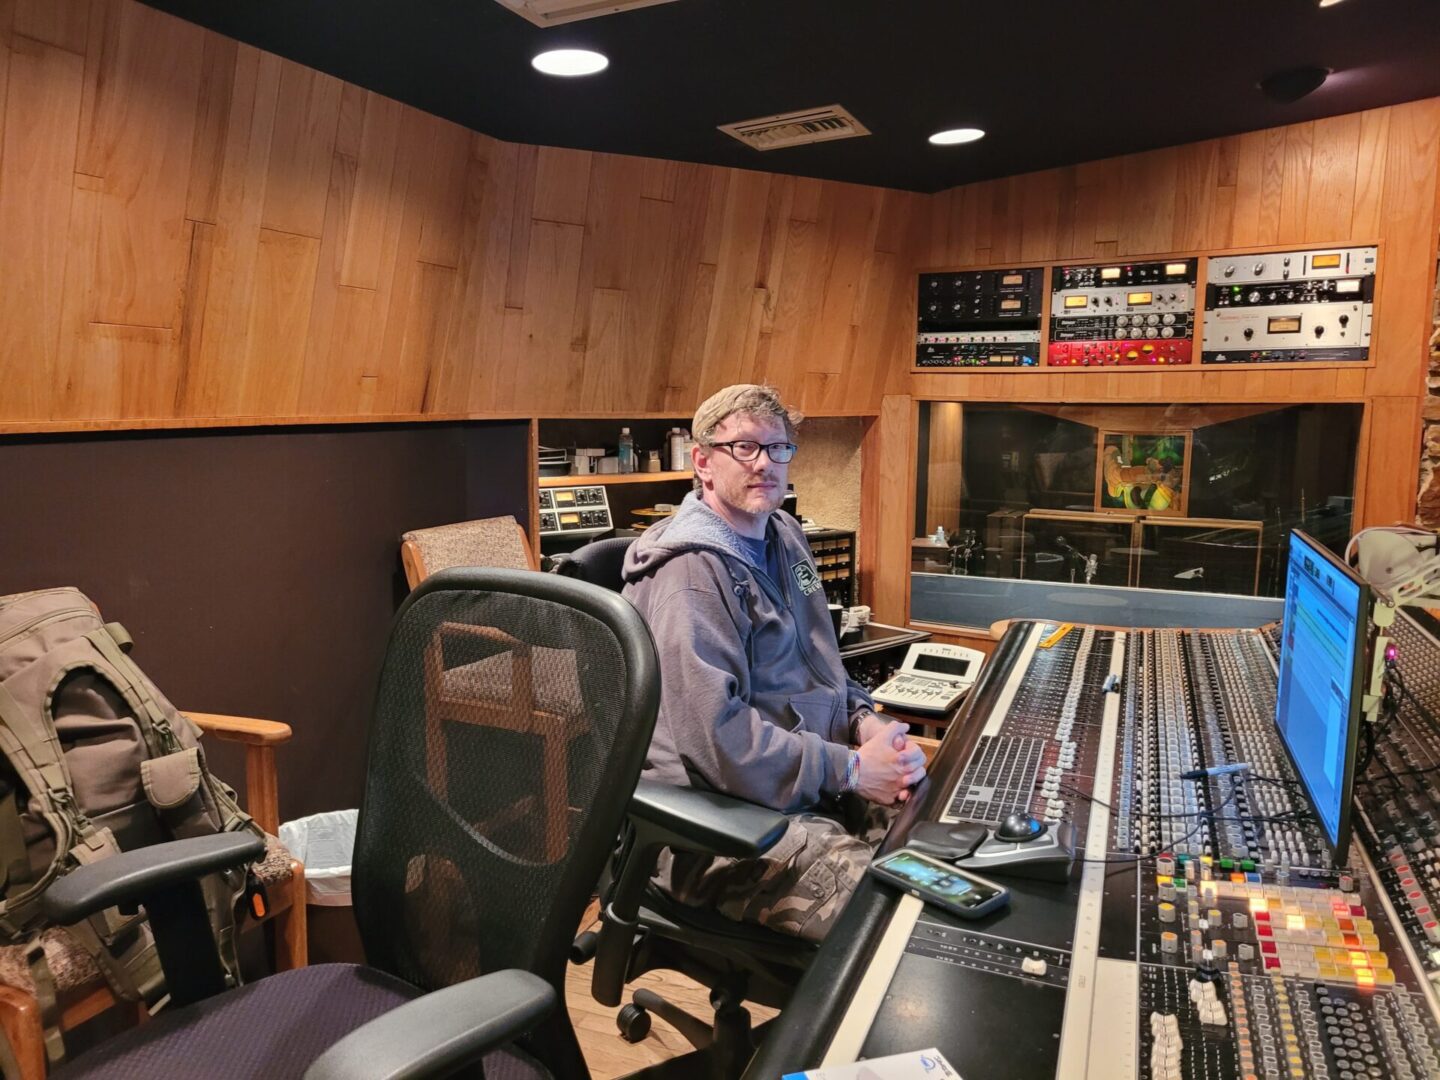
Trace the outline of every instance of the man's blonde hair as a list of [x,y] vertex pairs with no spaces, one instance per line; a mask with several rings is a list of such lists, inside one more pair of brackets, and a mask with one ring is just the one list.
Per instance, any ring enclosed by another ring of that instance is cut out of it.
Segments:
[[712,395],[699,405],[693,417],[691,430],[695,439],[702,444],[708,444],[718,426],[727,418],[736,414],[743,414],[759,419],[778,419],[783,422],[787,437],[794,440],[799,423],[803,420],[803,414],[784,405],[774,387],[756,384],[737,384],[724,388]]

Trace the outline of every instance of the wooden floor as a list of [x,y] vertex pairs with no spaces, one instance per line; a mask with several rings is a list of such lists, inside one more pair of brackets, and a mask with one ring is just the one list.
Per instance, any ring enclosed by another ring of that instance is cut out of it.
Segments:
[[[691,1046],[677,1031],[658,1018],[653,1018],[650,1034],[638,1044],[628,1044],[620,1036],[614,1020],[620,1007],[606,1007],[595,1001],[589,992],[594,965],[572,966],[567,969],[566,999],[571,1019],[591,1073],[594,1080],[609,1080],[689,1052]],[[712,1015],[706,988],[676,972],[663,971],[649,973],[627,986],[626,1002],[637,988],[650,988],[695,1015],[706,1018]],[[757,1025],[775,1016],[778,1010],[747,1003],[753,1022]]]

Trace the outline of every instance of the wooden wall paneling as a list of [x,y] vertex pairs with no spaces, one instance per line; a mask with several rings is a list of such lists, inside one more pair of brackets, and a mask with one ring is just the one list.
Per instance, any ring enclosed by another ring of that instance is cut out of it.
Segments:
[[959,531],[962,490],[963,408],[959,402],[936,402],[930,404],[926,497],[926,510],[923,528],[930,531],[943,524],[948,534]]
[[[671,284],[670,273],[677,256],[672,238],[676,229],[677,206],[673,199],[654,198],[642,194],[636,204],[636,231],[627,278],[634,301],[625,305],[621,338],[634,350],[628,358],[625,378],[628,396],[649,411],[657,409],[663,400],[666,364],[676,329],[676,293]],[[662,174],[673,178],[668,190],[674,193],[673,172]],[[657,183],[655,190],[665,190],[663,183]]]
[[592,162],[598,156],[589,151],[543,146],[538,148],[531,217],[537,221],[584,226],[586,222],[586,209],[589,196]]
[[310,325],[321,246],[320,238],[262,228],[258,231],[253,291],[243,364],[239,368],[239,383],[234,401],[234,411],[248,415],[271,413],[280,415],[297,413],[306,354],[306,336]]
[[328,397],[344,385],[343,358],[336,356],[337,318],[341,304],[341,281],[346,255],[346,240],[351,228],[350,220],[354,207],[357,174],[368,94],[359,88],[347,85],[342,90],[333,152],[331,156],[325,219],[322,225],[320,252],[306,343],[306,355],[302,374],[299,407],[300,414],[318,414],[324,411]]
[[262,227],[273,232],[294,234],[319,239],[323,230],[331,167],[337,134],[343,83],[333,77],[292,62],[281,66],[277,108],[266,165],[266,187],[261,219]]
[[1120,197],[1119,252],[1127,256],[1162,252],[1170,249],[1173,230],[1180,155],[1179,148],[1167,148],[1130,156],[1124,159]]
[[1065,170],[1053,169],[1026,175],[1017,179],[1020,208],[1020,247],[1017,257],[1019,262],[1049,259],[1056,254],[1060,212],[1061,180]]
[[707,322],[699,382],[701,396],[736,380],[756,347],[763,317],[763,293],[757,296],[758,265],[772,184],[787,187],[784,178],[743,170],[732,171],[721,213],[714,287]]
[[1436,256],[1436,181],[1440,171],[1440,99],[1429,99],[1392,108],[1381,210],[1381,233],[1385,242],[1375,304],[1378,344],[1383,360],[1369,374],[1366,392],[1374,396],[1423,395],[1428,360],[1426,345],[1432,327],[1427,316],[1434,302]]
[[571,352],[571,333],[584,232],[583,226],[536,219],[531,223],[522,327],[522,365],[517,382],[523,381],[525,404],[545,402],[576,401],[583,382],[583,354]]
[[478,134],[469,138],[463,204],[463,229],[459,242],[452,328],[427,393],[427,408],[432,411],[479,411],[486,401],[499,401],[493,390],[502,357],[510,263],[495,253],[509,252],[514,221],[513,208],[518,173],[518,148]]
[[1356,526],[1414,522],[1417,494],[1417,460],[1420,441],[1420,406],[1416,397],[1372,398],[1369,409],[1369,445],[1366,459],[1364,503],[1357,515]]
[[1183,146],[1178,149],[1174,210],[1169,249],[1174,250],[1194,250],[1203,248],[1210,229],[1210,216],[1213,196],[1218,184],[1220,164],[1220,140],[1208,140]]
[[1392,109],[1372,109],[1360,114],[1360,141],[1357,156],[1357,173],[1352,218],[1352,235],[1359,237],[1379,237],[1381,225],[1381,213],[1388,156],[1389,129]]
[[856,362],[856,304],[866,264],[874,250],[881,222],[882,189],[848,185],[827,185],[826,193],[833,196],[832,211],[823,218],[829,229],[823,267],[818,283],[822,294],[818,324],[808,328],[804,388],[800,404],[811,411],[833,411],[844,406],[841,394],[846,377]]
[[1314,123],[1310,122],[1287,126],[1285,132],[1277,242],[1282,244],[1301,243],[1305,240],[1305,225],[1307,217],[1313,153]]
[[876,562],[871,577],[875,585],[871,605],[876,620],[894,625],[905,625],[909,615],[909,565],[914,516],[916,445],[915,436],[916,404],[910,397],[886,396],[882,401],[878,418],[872,426],[872,435],[863,451],[863,460],[874,462],[872,477],[878,486],[875,501],[878,519],[868,531]]
[[90,9],[88,5],[76,3],[58,3],[54,0],[8,0],[0,5],[0,26],[9,29],[12,15],[15,34],[68,51],[83,55],[86,49],[90,23]]
[[[764,322],[766,348],[764,374],[777,385],[789,387],[803,381],[805,371],[804,358],[820,319],[823,300],[822,286],[829,205],[818,200],[796,216],[796,189],[791,187],[789,211],[777,225],[771,273],[767,277],[767,317]],[[777,281],[773,276],[777,268],[784,271]]]
[[[184,221],[204,33],[198,26],[139,5],[122,6],[102,6],[98,62],[86,75],[93,80],[82,110],[75,171],[102,178],[97,263],[90,291],[91,307],[86,316],[93,322],[172,328],[179,326],[183,275],[188,259],[189,230]],[[169,108],[153,108],[154,101],[169,103]]]
[[409,161],[398,160],[401,136],[405,110],[398,102],[368,92],[364,98],[363,121],[356,163],[354,189],[347,219],[337,283],[342,286],[372,290],[380,288],[384,256],[393,243],[398,224],[398,210],[391,201],[397,169],[408,170]]
[[220,178],[215,193],[216,226],[211,237],[214,249],[205,265],[211,277],[203,284],[186,282],[187,295],[204,288],[205,306],[200,322],[195,367],[187,373],[181,409],[187,415],[214,416],[240,413],[248,350],[265,191],[265,178],[281,77],[280,59],[244,46],[238,50],[225,131]]
[[1306,242],[1327,242],[1334,238],[1351,236],[1358,174],[1358,157],[1360,145],[1361,118],[1358,113],[1318,120],[1314,123],[1308,195],[1302,236]]
[[5,268],[8,296],[7,332],[0,336],[0,417],[7,419],[44,418],[57,410],[52,394],[59,365],[59,340],[65,290],[77,124],[81,107],[84,61],[80,56],[16,34],[4,51],[9,67],[0,140],[0,265]]
[[240,46],[237,41],[208,33],[203,42],[200,86],[198,90],[187,187],[186,218],[214,225],[219,219],[219,190],[224,170],[232,101],[235,91]]
[[449,267],[431,267],[420,260],[423,227],[446,179],[446,170],[433,166],[449,157],[439,147],[453,140],[465,140],[464,130],[433,117],[407,117],[400,138],[389,199],[391,220],[398,221],[392,248],[381,261],[388,271],[382,278],[376,300],[384,312],[384,330],[376,365],[376,412],[408,414],[418,413],[423,405],[424,389],[433,356],[443,351],[444,336],[448,329],[454,273]]
[[1217,140],[1215,184],[1209,195],[1209,208],[1206,232],[1198,246],[1207,249],[1228,248],[1233,245],[1239,176],[1241,143],[1239,137],[1233,136]]
[[[613,401],[620,387],[633,391],[627,380],[614,378],[624,364],[635,360],[634,344],[625,337],[628,325],[625,317],[636,236],[639,230],[640,192],[643,181],[643,160],[621,155],[595,154],[589,170],[589,187],[585,207],[585,239],[577,285],[578,297],[572,330],[573,345],[584,353],[584,389],[581,397],[601,409],[612,406],[600,403],[599,396]],[[604,356],[591,354],[598,336]],[[606,363],[617,364],[606,370]]]
[[1122,159],[1109,159],[1077,166],[1077,219],[1075,245],[1072,254],[1078,260],[1101,257],[1103,245],[1117,243],[1120,235],[1120,206],[1112,193],[1120,188],[1123,177]]
[[[627,312],[631,297],[626,291],[614,288],[593,288],[586,306],[588,325],[584,349],[581,399],[596,411],[619,412],[635,407],[635,402],[644,400],[643,389],[632,382],[626,373],[627,367],[637,359],[632,349],[628,348],[625,333]],[[634,297],[637,304],[643,302],[640,297]],[[636,397],[636,390],[641,390],[640,398]]]

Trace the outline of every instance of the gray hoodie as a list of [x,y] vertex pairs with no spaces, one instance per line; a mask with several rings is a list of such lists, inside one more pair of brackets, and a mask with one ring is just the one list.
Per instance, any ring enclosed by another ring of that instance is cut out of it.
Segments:
[[660,712],[643,774],[648,779],[718,791],[786,812],[803,810],[840,791],[848,761],[851,718],[872,708],[870,696],[847,676],[841,663],[820,578],[800,526],[786,513],[771,514],[766,536],[779,543],[781,581],[750,563],[736,532],[692,491],[673,517],[650,528],[629,548],[624,565],[625,594],[646,618],[658,646],[662,683]]

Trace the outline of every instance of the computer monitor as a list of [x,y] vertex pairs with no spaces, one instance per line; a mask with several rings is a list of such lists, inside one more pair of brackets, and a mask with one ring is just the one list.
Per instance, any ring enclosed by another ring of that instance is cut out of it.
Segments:
[[1348,860],[1352,801],[1371,596],[1369,586],[1350,568],[1306,534],[1297,530],[1291,532],[1279,668],[1276,719],[1280,735],[1330,845],[1336,866]]

